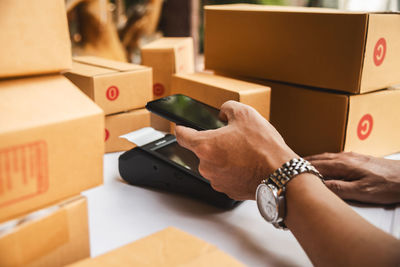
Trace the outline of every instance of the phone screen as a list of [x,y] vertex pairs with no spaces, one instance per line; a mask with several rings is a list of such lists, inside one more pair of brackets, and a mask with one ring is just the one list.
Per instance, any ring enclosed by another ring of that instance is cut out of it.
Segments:
[[152,110],[150,111],[160,112],[170,114],[185,121],[177,123],[183,123],[186,121],[190,122],[190,124],[195,126],[201,129],[216,129],[227,125],[219,119],[219,110],[203,103],[195,100],[187,96],[178,94],[170,96],[151,102],[149,106]]
[[178,164],[190,170],[199,174],[200,175],[198,171],[199,160],[195,154],[189,150],[181,146],[176,142],[170,144],[160,148],[161,149],[154,150],[155,152],[160,154]]

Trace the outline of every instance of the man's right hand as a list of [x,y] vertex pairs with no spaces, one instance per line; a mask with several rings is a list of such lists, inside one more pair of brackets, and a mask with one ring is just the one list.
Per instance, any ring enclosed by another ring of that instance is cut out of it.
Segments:
[[385,204],[400,203],[400,161],[386,159],[363,155],[351,152],[349,153],[344,152],[342,153],[327,153],[306,157],[321,173],[325,177],[327,186],[340,197],[347,200],[354,200],[362,202],[381,204]]

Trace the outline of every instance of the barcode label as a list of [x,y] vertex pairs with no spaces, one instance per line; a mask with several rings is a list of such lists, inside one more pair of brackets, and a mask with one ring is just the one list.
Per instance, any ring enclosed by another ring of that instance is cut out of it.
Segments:
[[4,148],[0,148],[0,208],[32,197],[47,191],[48,187],[48,166],[47,145],[45,141],[38,141],[21,145]]

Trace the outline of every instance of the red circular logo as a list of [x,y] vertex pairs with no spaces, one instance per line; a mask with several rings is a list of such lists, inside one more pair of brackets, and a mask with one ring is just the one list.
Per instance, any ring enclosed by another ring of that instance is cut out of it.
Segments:
[[106,128],[105,131],[105,140],[106,142],[109,138],[110,134],[108,130]]
[[156,96],[160,96],[164,94],[165,90],[164,86],[162,84],[158,83],[157,83],[153,85],[153,94]]
[[384,38],[380,38],[377,42],[374,49],[374,54],[373,56],[374,62],[376,66],[380,66],[382,64],[386,54],[386,41]]
[[108,100],[112,101],[118,98],[119,94],[119,89],[115,86],[111,86],[107,89],[106,94],[106,96]]
[[358,123],[357,134],[360,140],[364,140],[369,137],[373,127],[373,119],[371,115],[369,114],[365,114]]

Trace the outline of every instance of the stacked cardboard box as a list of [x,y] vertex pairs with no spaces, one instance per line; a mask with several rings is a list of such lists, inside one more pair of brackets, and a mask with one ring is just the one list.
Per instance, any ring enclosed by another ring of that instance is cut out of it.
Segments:
[[400,126],[400,118],[395,115],[399,109],[400,90],[387,88],[400,82],[398,71],[400,67],[400,14],[386,13],[349,12],[328,9],[263,6],[240,4],[238,5],[207,6],[205,13],[205,67],[225,75],[242,77],[255,80],[272,87],[271,121],[292,148],[302,156],[325,152],[353,151],[380,156],[400,151],[400,142],[397,137]]
[[[171,94],[171,89],[172,75],[177,74],[194,73],[194,56],[193,39],[190,37],[179,37],[175,38],[167,37],[165,38],[161,38],[142,47],[141,52],[142,60],[142,64],[151,67],[153,70],[153,99],[156,99],[167,96]],[[152,127],[165,132],[170,131],[170,125],[168,121],[154,114],[151,114],[151,123]]]
[[[0,52],[0,220],[0,266],[61,266],[89,256],[88,230],[86,202],[82,197],[75,197],[82,191],[98,185],[102,183],[103,132],[104,122],[102,110],[62,75],[58,73],[71,66],[71,52],[66,13],[63,0],[43,0],[39,1],[6,1],[2,3],[2,18],[0,22],[0,40],[3,46]],[[39,212],[34,212],[39,209],[45,209]]]
[[[183,94],[199,100],[216,108],[220,108],[223,103],[229,100],[236,100],[251,105],[262,114],[265,118],[269,119],[269,113],[270,91],[269,87],[258,84],[247,82],[208,73],[194,73],[193,46],[193,40],[190,38],[162,38],[147,45],[142,48],[142,56],[143,64],[152,67],[154,75],[153,94],[155,99],[169,95],[176,94]],[[152,115],[152,126],[160,130],[174,132],[173,124],[155,115]]]
[[103,266],[190,266],[194,267],[207,266],[214,266],[239,267],[245,266],[214,246],[173,227],[170,227],[163,230],[117,249],[92,259],[85,259],[69,266],[74,267]]
[[106,115],[105,122],[105,130],[101,131],[105,133],[105,153],[112,152],[130,150],[134,145],[124,139],[119,138],[119,136],[144,127],[150,126],[150,115],[148,111],[144,109],[146,103],[152,99],[152,70],[148,67],[94,57],[75,57],[73,60],[72,69],[63,74],[69,79],[96,103],[103,109]]

